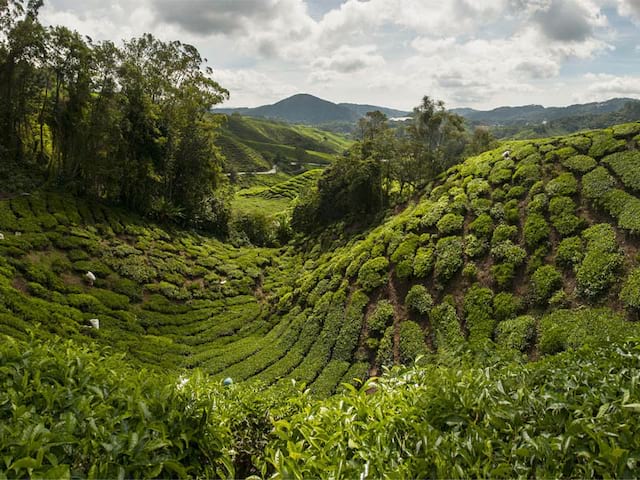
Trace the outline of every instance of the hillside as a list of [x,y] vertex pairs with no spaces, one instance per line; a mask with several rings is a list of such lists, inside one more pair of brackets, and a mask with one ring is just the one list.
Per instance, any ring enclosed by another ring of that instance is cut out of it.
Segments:
[[294,123],[300,123],[310,125],[319,125],[337,123],[354,123],[370,111],[379,110],[391,117],[398,117],[405,116],[407,112],[378,106],[347,103],[338,104],[307,94],[297,94],[270,105],[266,105],[254,108],[217,108],[212,111],[216,113],[223,113],[228,114],[239,113],[246,116],[269,118]]
[[299,170],[306,164],[324,165],[330,163],[333,155],[342,154],[352,142],[341,135],[307,126],[287,124],[271,120],[234,115],[227,115],[224,119],[217,143],[225,158],[225,170],[240,172],[268,171],[275,165],[284,170]]
[[[638,224],[635,170],[640,123],[582,135],[510,144],[512,158],[502,159],[501,150],[490,151],[451,169],[427,195],[365,234],[352,240],[335,230],[327,230],[316,240],[308,240],[308,254],[293,246],[285,250],[244,248],[236,250],[221,242],[148,225],[125,214],[52,194],[38,194],[1,201],[0,229],[6,234],[2,243],[2,328],[13,335],[40,321],[42,330],[84,336],[87,318],[102,317],[102,327],[95,337],[126,352],[136,345],[132,355],[153,365],[203,367],[212,374],[243,379],[258,378],[270,383],[283,376],[308,382],[319,395],[332,392],[340,380],[393,363],[411,361],[419,353],[434,352],[468,341],[471,346],[489,340],[517,347],[532,357],[565,349],[588,333],[589,315],[574,316],[572,308],[598,306],[612,308],[602,325],[612,336],[633,313],[618,297],[623,285],[615,280],[630,275],[636,265]],[[89,269],[99,276],[94,288],[83,284],[81,274]],[[283,187],[253,192],[268,197],[286,194]],[[405,344],[405,339],[422,337],[424,342]],[[563,318],[561,331],[555,328],[558,318]]]
[[626,104],[640,102],[640,100],[628,98],[615,98],[606,101],[572,105],[565,107],[544,107],[540,105],[531,105],[512,107],[500,107],[487,111],[483,111],[467,108],[457,108],[450,110],[464,117],[473,123],[491,126],[503,126],[517,124],[538,124],[544,121],[551,121],[563,118],[588,115],[600,115],[620,111]]
[[[0,200],[0,333],[16,338],[0,350],[8,379],[0,393],[0,418],[14,429],[4,437],[18,440],[22,425],[46,424],[47,432],[68,419],[58,412],[72,389],[85,419],[94,405],[97,417],[117,423],[111,430],[98,427],[72,433],[86,446],[91,437],[105,462],[95,466],[95,476],[113,476],[121,464],[143,476],[168,476],[188,466],[192,475],[229,476],[276,472],[280,475],[356,477],[363,472],[411,477],[454,476],[579,476],[628,475],[635,467],[639,361],[637,343],[623,344],[628,337],[639,336],[640,272],[638,265],[640,221],[640,122],[570,136],[511,142],[448,169],[428,190],[366,232],[351,236],[340,224],[280,249],[235,248],[216,239],[153,224],[124,212],[49,191]],[[11,452],[15,475],[55,463],[31,444]],[[57,447],[51,439],[49,449],[86,477],[91,461]],[[292,196],[308,182],[254,190],[255,197]],[[347,385],[383,373],[388,366],[422,364],[356,389]],[[35,375],[32,359],[52,366],[33,386],[20,379]],[[309,387],[308,393],[285,392],[292,380]],[[226,393],[218,383],[228,376],[238,385]],[[88,269],[98,276],[93,287],[82,279]],[[120,359],[104,358],[104,347],[125,355]],[[130,421],[117,409],[131,404]],[[90,328],[91,318],[100,320],[100,329]],[[67,346],[55,344],[61,338],[75,342]],[[74,382],[74,371],[82,372],[82,381]],[[338,391],[337,399],[321,400]]]

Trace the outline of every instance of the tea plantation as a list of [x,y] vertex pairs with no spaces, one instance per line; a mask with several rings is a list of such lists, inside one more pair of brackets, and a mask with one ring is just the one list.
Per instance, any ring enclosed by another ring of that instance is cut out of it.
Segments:
[[[414,200],[365,232],[350,235],[339,225],[281,248],[238,247],[195,233],[150,223],[123,211],[46,190],[0,200],[0,419],[0,477],[245,477],[250,475],[299,478],[460,477],[540,477],[635,476],[639,460],[640,362],[639,338],[640,122],[563,137],[506,143],[449,169]],[[291,198],[317,180],[318,171],[245,194],[260,199]],[[88,270],[97,277],[92,286],[84,279]]]

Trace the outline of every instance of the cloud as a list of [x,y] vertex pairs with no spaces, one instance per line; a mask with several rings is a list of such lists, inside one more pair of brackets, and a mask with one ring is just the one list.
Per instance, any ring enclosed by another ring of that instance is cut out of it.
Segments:
[[620,76],[602,73],[598,74],[590,73],[583,77],[589,83],[583,96],[583,100],[598,101],[614,97],[629,97],[640,98],[640,76],[626,75]]
[[627,16],[632,18],[635,22],[640,22],[640,0],[618,0],[618,13],[622,16]]
[[[285,97],[299,92],[299,87],[273,75],[269,75],[254,69],[220,69],[214,71],[214,77],[219,83],[231,92],[229,105],[235,105],[239,106],[250,105],[259,105],[279,100]],[[239,104],[236,100],[236,97],[242,100]]]
[[385,60],[381,55],[377,54],[375,45],[366,45],[357,47],[342,46],[335,51],[328,55],[320,57],[311,63],[311,67],[315,70],[330,71],[340,73],[353,73],[371,67],[381,67],[385,64]]
[[577,2],[570,0],[552,0],[550,4],[534,13],[532,18],[541,30],[549,39],[564,42],[581,42],[593,35],[593,25],[588,10]]

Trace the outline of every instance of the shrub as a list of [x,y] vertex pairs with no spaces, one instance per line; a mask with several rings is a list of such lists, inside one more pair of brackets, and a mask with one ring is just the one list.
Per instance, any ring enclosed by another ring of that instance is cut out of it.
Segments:
[[419,247],[414,258],[413,267],[413,273],[416,278],[424,278],[430,274],[435,264],[435,252],[433,248],[429,247]]
[[379,344],[377,353],[376,358],[376,364],[379,366],[389,366],[393,364],[393,350],[394,332],[394,328],[395,327],[391,326],[386,329],[384,334]]
[[596,167],[597,163],[594,159],[588,156],[584,155],[575,155],[562,160],[562,165],[570,170],[577,173],[582,174],[586,173],[592,170]]
[[474,178],[468,182],[466,186],[466,191],[469,198],[471,200],[475,199],[488,193],[491,191],[491,187],[487,181],[481,178]]
[[583,238],[587,240],[587,249],[584,259],[577,269],[576,276],[578,293],[588,299],[593,299],[605,293],[617,279],[617,273],[622,264],[623,256],[619,253],[613,229],[607,224],[597,224],[584,231]]
[[569,196],[574,195],[577,191],[577,181],[572,173],[564,172],[546,184],[545,189],[546,193],[550,196]]
[[567,145],[572,147],[581,152],[587,152],[591,145],[591,139],[587,137],[580,135],[573,135],[564,138],[564,143]]
[[518,186],[511,187],[507,193],[505,198],[508,200],[514,199],[518,199],[524,196],[527,192],[526,188],[518,185]]
[[582,225],[582,220],[575,215],[575,203],[571,198],[562,196],[552,198],[549,205],[550,218],[553,225],[560,235],[564,237],[573,233]]
[[112,289],[116,292],[120,294],[125,295],[130,299],[136,302],[142,301],[142,290],[141,286],[137,283],[131,280],[124,278],[119,278],[113,282]]
[[370,334],[377,335],[382,334],[386,328],[393,320],[395,314],[393,305],[387,300],[380,300],[368,320],[368,325]]
[[507,240],[515,240],[517,236],[518,230],[516,226],[501,224],[496,227],[493,233],[492,239],[491,241],[492,245],[496,245]]
[[489,212],[493,204],[491,199],[479,198],[471,201],[471,209],[475,215],[479,216],[483,213]]
[[465,340],[460,327],[460,323],[456,313],[456,308],[450,303],[452,299],[444,299],[446,300],[432,308],[429,316],[431,325],[435,332],[435,337],[436,345],[439,351],[443,351],[453,349],[463,344]]
[[107,290],[95,288],[91,290],[91,295],[98,299],[100,302],[108,308],[114,310],[126,310],[129,304],[129,299],[127,296],[123,295]]
[[547,240],[550,233],[549,227],[543,216],[537,213],[530,213],[528,216],[524,226],[524,238],[525,242],[529,248],[532,248]]
[[408,308],[421,315],[426,315],[433,306],[433,300],[427,289],[422,285],[418,284],[411,287],[405,299],[405,302]]
[[511,293],[505,292],[500,292],[494,296],[493,301],[494,317],[495,315],[496,320],[500,322],[514,317],[522,307],[522,302],[520,298]]
[[491,251],[492,256],[497,260],[517,266],[522,264],[527,256],[527,254],[525,250],[518,246],[513,244],[510,240],[506,240],[494,246]]
[[608,154],[624,150],[626,147],[626,141],[614,139],[610,131],[603,130],[592,134],[592,144],[589,152],[589,156],[598,159]]
[[89,271],[93,272],[98,278],[107,276],[112,273],[111,269],[107,266],[101,262],[96,260],[88,260],[84,261],[78,261],[73,263],[72,266],[73,270],[80,273],[85,273]]
[[548,205],[548,198],[546,194],[542,193],[534,194],[533,197],[526,207],[527,213],[540,213],[540,214],[544,213]]
[[436,278],[441,284],[445,283],[455,275],[463,265],[463,247],[462,240],[458,237],[446,237],[438,240],[436,246],[437,259],[435,265],[435,274]]
[[513,225],[518,224],[520,220],[520,211],[519,206],[517,200],[511,200],[506,202],[504,206],[504,217],[506,222]]
[[640,171],[639,166],[640,156],[637,151],[628,151],[626,152],[614,153],[602,159],[601,163],[609,166],[621,179],[624,185],[629,188],[636,191],[640,191]]
[[486,241],[478,238],[474,235],[469,235],[465,237],[465,254],[470,258],[475,258],[479,257],[485,253],[488,249],[488,245]]
[[545,265],[538,268],[531,277],[531,283],[532,295],[535,301],[540,304],[546,303],[553,293],[562,286],[562,276],[552,265]]
[[488,179],[491,184],[495,185],[499,185],[510,181],[513,173],[510,168],[505,168],[500,165],[496,164],[492,169],[489,175]]
[[424,334],[420,326],[416,323],[412,321],[405,321],[400,324],[399,333],[399,351],[401,364],[409,364],[416,360],[417,356],[427,353],[426,347],[424,339]]
[[536,331],[536,321],[534,317],[527,315],[503,321],[497,325],[496,332],[496,343],[501,347],[518,350],[524,352],[530,347],[535,337]]
[[488,238],[491,234],[493,230],[494,225],[491,216],[485,213],[477,217],[469,226],[469,230],[478,237],[483,238]]
[[504,289],[510,286],[515,274],[515,270],[516,266],[511,263],[496,263],[491,268],[491,272],[493,277],[496,284],[500,289]]
[[466,321],[466,325],[469,332],[469,342],[475,342],[491,338],[495,324],[493,316],[493,293],[490,289],[481,287],[476,283],[465,293],[464,304],[464,313]]
[[478,267],[473,263],[467,263],[464,267],[462,273],[463,277],[468,279],[474,281],[477,279],[478,273]]
[[627,306],[635,310],[640,309],[640,268],[634,268],[628,275],[621,291],[619,297]]
[[562,240],[558,246],[557,250],[556,263],[564,267],[573,267],[579,264],[582,260],[584,256],[584,246],[582,240],[578,237],[569,237]]
[[520,186],[525,187],[529,187],[541,179],[542,176],[540,167],[536,164],[527,164],[523,165],[521,163],[515,171],[513,177],[513,182]]
[[385,284],[388,280],[387,271],[389,267],[389,263],[386,257],[377,257],[365,262],[360,269],[358,275],[358,282],[363,289],[367,292]]
[[582,181],[582,192],[584,196],[596,204],[602,204],[603,198],[615,185],[615,181],[605,168],[600,166],[583,176]]
[[608,344],[627,338],[632,333],[634,328],[619,315],[608,309],[598,309],[582,308],[577,310],[560,309],[544,316],[541,320],[539,330],[539,351],[544,354],[554,354],[569,349],[580,347],[585,344],[589,345]]
[[332,360],[345,361],[351,361],[353,352],[357,346],[364,318],[364,309],[367,304],[369,299],[367,295],[360,291],[355,291],[352,295],[348,306],[345,312],[345,319],[341,326],[340,331],[336,339],[332,354]]
[[410,234],[405,236],[404,235],[404,239],[397,247],[393,252],[390,258],[393,263],[397,263],[403,260],[408,259],[413,260],[413,257],[419,242],[419,237],[415,234]]

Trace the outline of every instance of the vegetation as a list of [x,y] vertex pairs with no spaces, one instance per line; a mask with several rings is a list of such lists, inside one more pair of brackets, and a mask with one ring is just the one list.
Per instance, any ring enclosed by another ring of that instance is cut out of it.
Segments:
[[[634,476],[637,458],[639,347],[640,274],[637,267],[640,200],[637,196],[638,123],[565,137],[507,142],[460,162],[473,149],[493,142],[479,131],[471,148],[459,118],[426,96],[407,128],[392,130],[381,112],[368,113],[359,124],[360,139],[323,171],[238,179],[243,189],[231,216],[213,133],[217,121],[206,110],[226,92],[208,78],[197,53],[189,46],[145,36],[117,48],[37,23],[37,3],[13,2],[0,13],[9,34],[0,40],[0,80],[16,91],[0,91],[1,153],[34,187],[25,195],[0,187],[0,448],[3,477],[289,477]],[[279,139],[305,157],[301,129],[232,117],[224,134]],[[336,152],[342,140],[307,130],[324,156]],[[203,233],[204,228],[229,235],[226,242]]]

